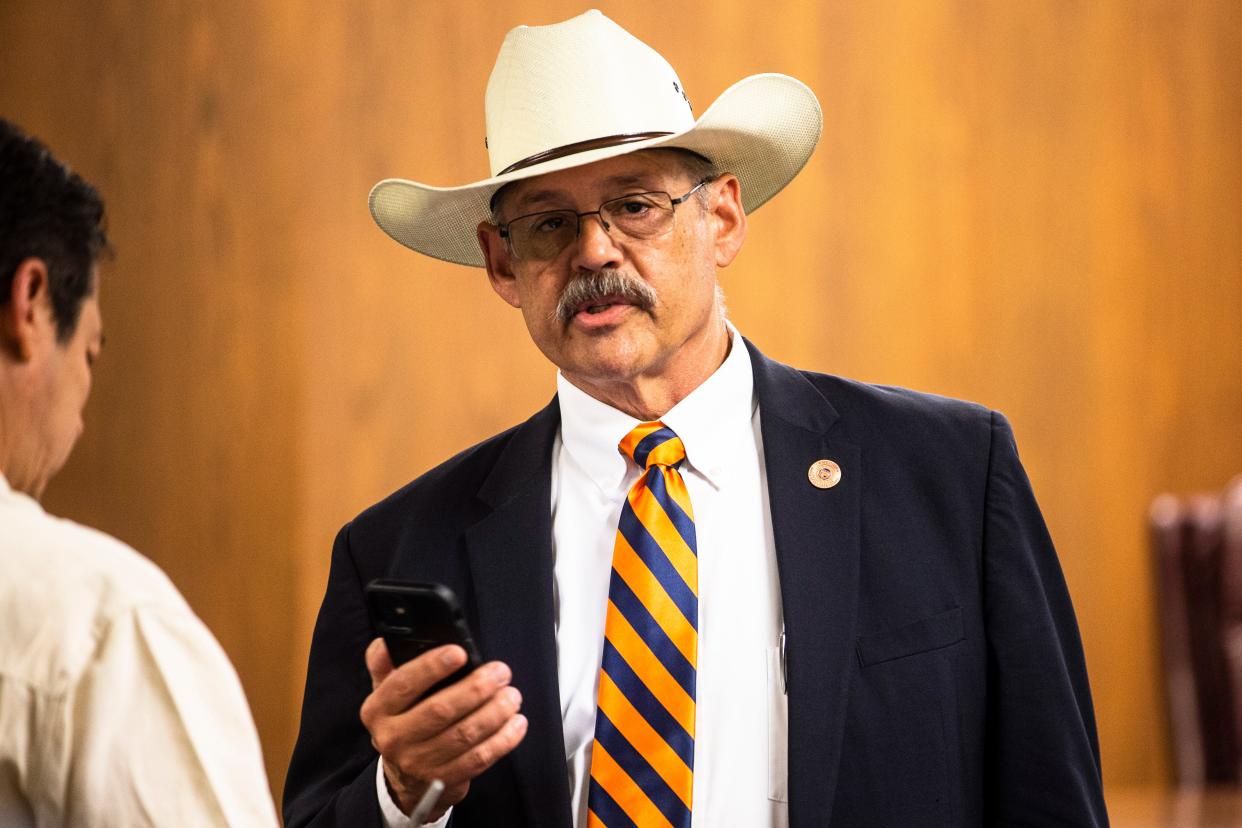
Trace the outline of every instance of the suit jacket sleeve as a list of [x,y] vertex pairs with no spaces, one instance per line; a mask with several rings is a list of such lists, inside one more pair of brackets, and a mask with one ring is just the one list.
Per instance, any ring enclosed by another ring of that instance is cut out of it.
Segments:
[[364,652],[374,635],[364,601],[360,574],[351,551],[348,524],[339,532],[334,545],[327,588],[313,635],[299,733],[284,788],[284,817],[287,828],[306,826],[378,826],[384,824],[376,796],[376,752],[359,717],[360,706],[372,689]]
[[1003,416],[993,412],[983,545],[984,612],[987,635],[989,697],[986,745],[985,824],[1023,824],[1108,825],[1102,793],[1098,742],[1082,647],[1071,602],[1052,542],[1019,459],[1011,428]]

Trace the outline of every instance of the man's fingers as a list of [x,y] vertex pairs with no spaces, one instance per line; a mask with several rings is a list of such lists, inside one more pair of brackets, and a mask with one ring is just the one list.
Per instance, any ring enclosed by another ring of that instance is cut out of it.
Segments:
[[448,765],[477,746],[485,742],[507,725],[519,712],[521,705],[521,694],[515,687],[503,687],[487,703],[449,727],[427,742],[421,760],[432,766]]
[[511,676],[509,668],[501,662],[492,662],[477,669],[467,677],[419,702],[410,709],[398,715],[373,715],[379,704],[373,702],[401,673],[396,673],[363,704],[362,716],[377,750],[407,777],[431,779],[430,770],[450,761],[492,735],[516,712],[520,703],[520,693],[507,686]]
[[491,662],[476,669],[470,675],[450,686],[424,699],[411,709],[392,720],[394,729],[400,733],[400,741],[413,744],[431,741],[486,704],[503,688],[508,686],[511,676],[509,668],[503,662]]
[[[404,780],[437,777],[450,786],[470,781],[514,748],[524,737],[527,727],[526,717],[516,712],[521,696],[512,688],[506,688],[484,707],[432,741],[419,745],[391,765]],[[386,758],[385,767],[390,767]]]
[[376,638],[369,645],[365,654],[365,660],[368,671],[371,677],[373,691],[393,669],[392,663],[385,643],[382,638]]
[[517,714],[507,721],[503,727],[486,740],[463,754],[444,768],[441,778],[448,780],[473,779],[513,750],[522,740],[527,733],[527,718],[521,714]]
[[[465,651],[458,645],[447,645],[429,651],[390,671],[375,685],[373,691],[364,702],[362,709],[362,718],[365,723],[381,717],[397,716],[408,709],[437,682],[450,675],[467,661]],[[367,648],[368,669],[372,671],[373,683],[378,672],[383,666],[382,660],[376,653],[375,666],[379,670],[372,670],[372,647]]]

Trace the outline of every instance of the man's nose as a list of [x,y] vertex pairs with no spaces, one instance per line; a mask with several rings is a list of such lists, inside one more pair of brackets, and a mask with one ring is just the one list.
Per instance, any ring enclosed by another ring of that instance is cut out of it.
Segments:
[[591,213],[579,217],[578,234],[574,244],[573,258],[571,264],[576,268],[588,271],[596,271],[610,267],[616,267],[620,265],[623,254],[615,239],[608,232],[603,217],[598,213]]

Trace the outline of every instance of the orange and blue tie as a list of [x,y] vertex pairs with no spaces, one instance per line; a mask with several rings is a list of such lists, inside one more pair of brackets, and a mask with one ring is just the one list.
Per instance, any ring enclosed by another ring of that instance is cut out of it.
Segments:
[[588,799],[588,826],[610,828],[625,826],[689,828],[691,819],[697,658],[698,590],[697,548],[692,506],[678,467],[686,456],[681,439],[660,422],[641,423],[620,442],[619,450],[646,471],[631,489],[621,512],[611,572]]

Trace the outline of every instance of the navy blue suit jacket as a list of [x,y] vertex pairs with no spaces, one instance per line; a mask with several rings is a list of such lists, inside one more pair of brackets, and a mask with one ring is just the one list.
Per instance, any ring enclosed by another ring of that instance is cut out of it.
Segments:
[[[790,826],[1105,825],[1096,730],[1079,633],[1061,570],[1005,418],[976,405],[801,371],[767,360],[751,343],[787,641]],[[551,557],[550,461],[560,415],[555,401],[529,420],[462,453],[358,516],[336,538],[328,586],[313,637],[300,731],[284,790],[287,826],[378,825],[375,753],[358,711],[371,687],[362,654],[374,636],[361,592],[368,581],[381,576],[440,581],[461,596],[485,658],[509,663],[530,727],[518,749],[474,781],[466,799],[454,808],[452,826],[571,826],[568,784],[558,697]],[[836,460],[844,474],[835,488],[817,489],[807,481],[808,466],[822,458]]]

